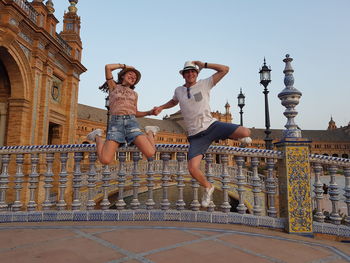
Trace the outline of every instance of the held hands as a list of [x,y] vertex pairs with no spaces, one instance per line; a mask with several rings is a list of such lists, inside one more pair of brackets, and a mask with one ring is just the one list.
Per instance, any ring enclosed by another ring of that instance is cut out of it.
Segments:
[[152,115],[156,116],[162,111],[158,109],[161,107],[155,107],[157,106],[153,107],[149,112],[148,110],[148,115]]
[[152,114],[156,116],[163,110],[160,106],[157,107],[156,105],[152,110]]

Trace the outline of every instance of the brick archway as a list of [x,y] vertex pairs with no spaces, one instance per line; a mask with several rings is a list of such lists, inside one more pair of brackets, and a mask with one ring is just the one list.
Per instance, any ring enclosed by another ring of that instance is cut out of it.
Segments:
[[10,96],[10,82],[6,69],[0,58],[0,146],[2,146],[6,145],[7,127],[7,108],[8,100]]
[[28,141],[22,135],[27,132],[30,125],[30,102],[28,88],[29,86],[25,84],[30,82],[29,74],[25,74],[28,72],[29,64],[28,60],[23,58],[23,51],[15,49],[9,50],[1,46],[0,49],[0,72],[2,81],[1,84],[0,99],[1,123],[5,124],[2,131],[0,129],[0,143],[3,142],[3,145],[19,145],[28,144]]

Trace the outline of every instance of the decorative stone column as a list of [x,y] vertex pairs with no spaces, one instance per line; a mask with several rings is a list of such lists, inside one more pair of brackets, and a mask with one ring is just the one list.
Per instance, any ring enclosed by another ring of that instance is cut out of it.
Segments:
[[281,100],[281,104],[286,108],[284,114],[287,118],[286,130],[283,131],[283,138],[280,142],[276,143],[277,148],[285,154],[279,162],[279,171],[278,175],[279,191],[279,210],[280,216],[287,219],[286,231],[290,233],[309,235],[313,233],[312,225],[313,221],[312,214],[311,189],[311,178],[309,156],[310,141],[302,137],[300,128],[295,124],[294,119],[298,112],[293,108],[297,105],[302,94],[300,91],[293,87],[294,81],[293,73],[294,71],[291,65],[293,59],[287,54],[285,59],[283,60],[286,64],[284,71],[285,76],[284,80],[285,88],[278,96]]

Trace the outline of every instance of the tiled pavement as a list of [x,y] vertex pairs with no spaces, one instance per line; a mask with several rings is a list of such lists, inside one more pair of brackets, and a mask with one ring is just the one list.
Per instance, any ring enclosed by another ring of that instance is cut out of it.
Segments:
[[329,263],[350,262],[350,243],[287,234],[282,232],[236,225],[207,224],[202,223],[164,222],[54,222],[46,223],[0,224],[0,263],[55,262],[74,263],[111,262],[143,262],[190,263],[253,262],[292,262]]

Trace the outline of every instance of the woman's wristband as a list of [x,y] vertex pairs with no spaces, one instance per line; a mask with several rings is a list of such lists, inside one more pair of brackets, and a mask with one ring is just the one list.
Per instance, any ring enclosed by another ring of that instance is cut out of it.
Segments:
[[106,78],[107,81],[110,80],[114,79],[113,78],[113,76],[110,78]]
[[204,67],[205,68],[207,68],[207,62],[205,62]]

